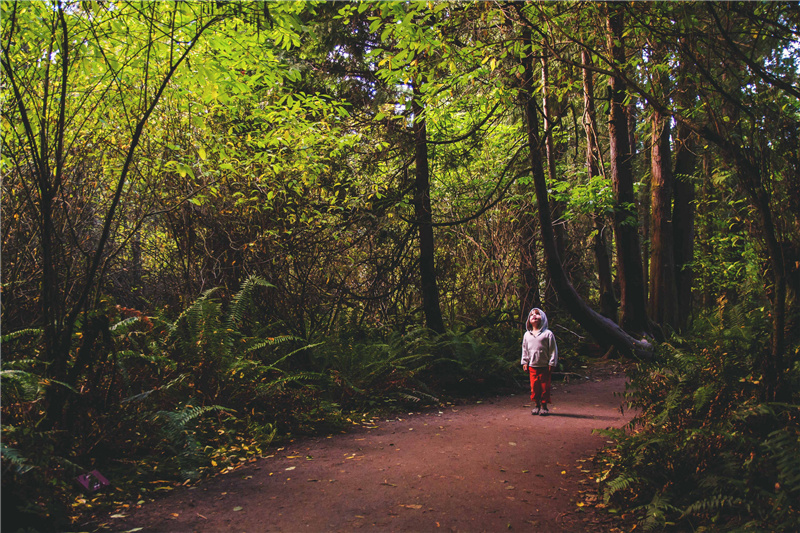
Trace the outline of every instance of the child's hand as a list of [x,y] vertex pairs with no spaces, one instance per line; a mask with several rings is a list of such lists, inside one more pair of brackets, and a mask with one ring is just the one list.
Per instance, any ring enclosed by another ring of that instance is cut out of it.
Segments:
[[523,364],[522,367],[524,371],[528,371],[528,366],[527,364]]

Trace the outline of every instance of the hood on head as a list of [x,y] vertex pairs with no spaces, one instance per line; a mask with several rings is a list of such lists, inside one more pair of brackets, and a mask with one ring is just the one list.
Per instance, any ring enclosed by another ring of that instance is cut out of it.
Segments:
[[542,323],[541,327],[540,332],[542,332],[548,329],[548,321],[547,316],[545,312],[539,308],[533,308],[529,313],[526,318],[526,331],[532,331],[532,327],[530,323],[530,315],[534,310],[538,310],[540,314],[542,319]]

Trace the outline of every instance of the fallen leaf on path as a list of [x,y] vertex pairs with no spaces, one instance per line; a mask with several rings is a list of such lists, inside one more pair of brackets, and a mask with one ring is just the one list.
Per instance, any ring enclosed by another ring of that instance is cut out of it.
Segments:
[[422,505],[416,504],[400,504],[401,507],[403,507],[411,509],[421,509],[422,507]]
[[236,512],[240,511],[244,508],[240,506],[237,506],[233,508],[233,511]]
[[518,444],[515,442],[509,442],[508,444],[511,446],[515,446]]
[[109,517],[114,519],[119,518],[123,518],[127,516],[124,514],[114,514]]
[[292,466],[285,468],[286,471],[290,471],[295,469],[297,467],[293,466]]

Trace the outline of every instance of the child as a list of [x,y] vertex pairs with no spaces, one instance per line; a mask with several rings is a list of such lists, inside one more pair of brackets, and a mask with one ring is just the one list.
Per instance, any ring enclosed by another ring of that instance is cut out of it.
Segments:
[[531,400],[536,402],[531,414],[545,416],[549,414],[548,405],[550,403],[551,373],[557,364],[558,354],[555,336],[548,328],[548,321],[545,313],[540,308],[535,308],[530,311],[526,324],[526,332],[523,337],[521,363],[524,371],[529,372],[531,389]]

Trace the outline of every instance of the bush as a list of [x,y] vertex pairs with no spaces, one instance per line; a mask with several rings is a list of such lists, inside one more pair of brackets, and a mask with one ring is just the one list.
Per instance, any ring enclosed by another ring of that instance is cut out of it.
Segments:
[[710,327],[711,321],[705,324],[704,335],[689,343],[676,338],[660,346],[658,363],[640,364],[629,374],[630,384],[626,395],[629,406],[639,411],[628,429],[604,432],[616,440],[616,447],[603,455],[604,470],[599,480],[606,503],[636,511],[645,529],[679,525],[679,529],[694,528],[788,531],[800,527],[800,416],[797,371],[790,377],[795,395],[790,404],[760,401],[760,377],[752,372],[769,336],[748,327]]

